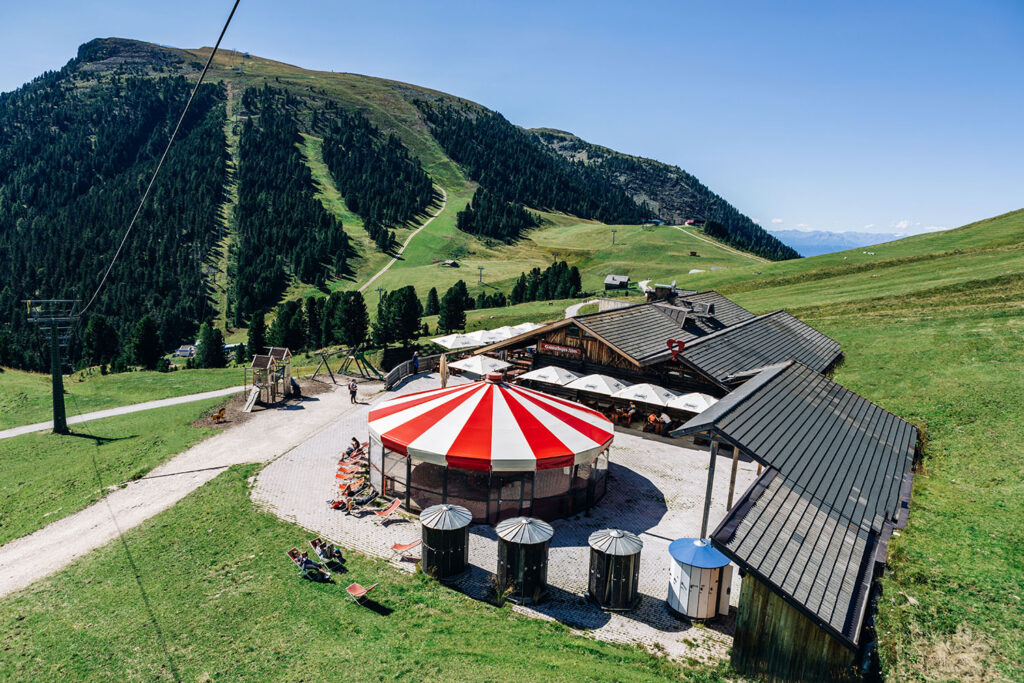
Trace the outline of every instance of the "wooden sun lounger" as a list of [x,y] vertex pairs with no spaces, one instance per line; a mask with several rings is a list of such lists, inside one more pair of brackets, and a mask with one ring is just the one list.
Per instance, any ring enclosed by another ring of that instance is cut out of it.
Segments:
[[366,595],[375,589],[379,584],[375,583],[367,587],[364,587],[357,583],[353,583],[346,588],[346,592],[353,601],[358,604],[364,599]]

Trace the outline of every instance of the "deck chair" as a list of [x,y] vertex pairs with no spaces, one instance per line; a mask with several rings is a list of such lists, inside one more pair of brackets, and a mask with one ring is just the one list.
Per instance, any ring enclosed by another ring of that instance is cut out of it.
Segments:
[[341,551],[334,544],[325,543],[318,537],[309,542],[317,555],[319,557],[326,562],[333,561],[340,563],[344,561]]
[[405,559],[408,551],[412,550],[421,545],[423,539],[418,539],[410,543],[404,544],[397,543],[393,544],[391,548],[393,555],[397,555],[400,560]]
[[375,583],[367,587],[364,587],[357,583],[353,583],[346,588],[347,595],[356,603],[360,604],[367,594],[374,590],[379,584]]
[[293,547],[286,553],[298,569],[301,577],[313,581],[328,580],[330,577],[330,573],[316,562],[304,562],[297,548]]
[[400,499],[396,498],[384,509],[375,511],[374,513],[378,518],[377,523],[382,525],[386,523],[397,510],[401,503]]

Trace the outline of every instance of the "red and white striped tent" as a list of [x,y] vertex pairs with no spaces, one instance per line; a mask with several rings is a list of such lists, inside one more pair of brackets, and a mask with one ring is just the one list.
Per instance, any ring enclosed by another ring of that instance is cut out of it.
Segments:
[[369,412],[369,436],[387,449],[417,460],[466,470],[487,471],[531,471],[557,468],[592,462],[597,455],[609,447],[614,436],[612,423],[600,413],[575,403],[522,387],[507,384],[492,377],[477,382],[405,395],[387,401]]

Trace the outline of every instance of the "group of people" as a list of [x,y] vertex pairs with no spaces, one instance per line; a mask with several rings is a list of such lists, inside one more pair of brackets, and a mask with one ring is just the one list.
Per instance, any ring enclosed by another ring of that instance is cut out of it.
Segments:
[[[348,482],[341,490],[339,498],[327,502],[335,510],[344,509],[347,515],[351,515],[355,507],[365,505],[378,496],[376,490],[366,482],[364,478]],[[363,446],[355,436],[344,451],[344,456],[339,460],[339,465],[354,462],[363,455]],[[359,498],[359,494],[364,492],[368,487],[370,491]]]
[[[672,423],[672,418],[664,412],[655,411],[648,414],[643,427],[643,431],[662,435],[667,434]],[[635,402],[630,401],[627,407],[620,409],[614,409],[609,416],[614,423],[626,426],[630,426],[635,419],[640,416],[640,412]]]

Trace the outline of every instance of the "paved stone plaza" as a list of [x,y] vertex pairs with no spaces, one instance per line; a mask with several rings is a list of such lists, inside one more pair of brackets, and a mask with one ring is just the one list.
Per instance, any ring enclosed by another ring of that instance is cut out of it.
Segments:
[[[730,617],[721,617],[704,628],[670,616],[665,605],[669,574],[668,544],[674,539],[699,535],[709,455],[706,448],[698,449],[687,439],[670,444],[629,433],[617,433],[612,449],[608,494],[590,513],[552,522],[556,533],[551,543],[548,600],[539,606],[513,608],[532,617],[552,619],[603,640],[638,643],[678,659],[693,657],[706,660],[725,656],[729,646],[739,589],[738,572],[734,572]],[[372,405],[362,405],[268,465],[258,476],[251,494],[258,505],[342,546],[391,560],[395,566],[411,571],[416,563],[392,556],[393,543],[408,543],[421,537],[417,519],[408,515],[382,526],[373,514],[346,516],[343,511],[331,510],[325,501],[335,498],[337,459],[352,436],[367,440],[367,414]],[[641,604],[629,613],[609,614],[595,608],[586,597],[589,565],[588,537],[594,530],[615,527],[637,533],[644,542],[640,578]],[[490,591],[490,578],[496,568],[497,542],[492,526],[475,525],[470,528],[470,572],[452,587],[476,598],[485,598]],[[731,457],[718,457],[709,530],[725,515]],[[437,375],[422,375],[393,392],[360,397],[362,401],[378,402],[397,394],[439,387]],[[755,480],[756,465],[740,460],[736,486],[736,498]]]

